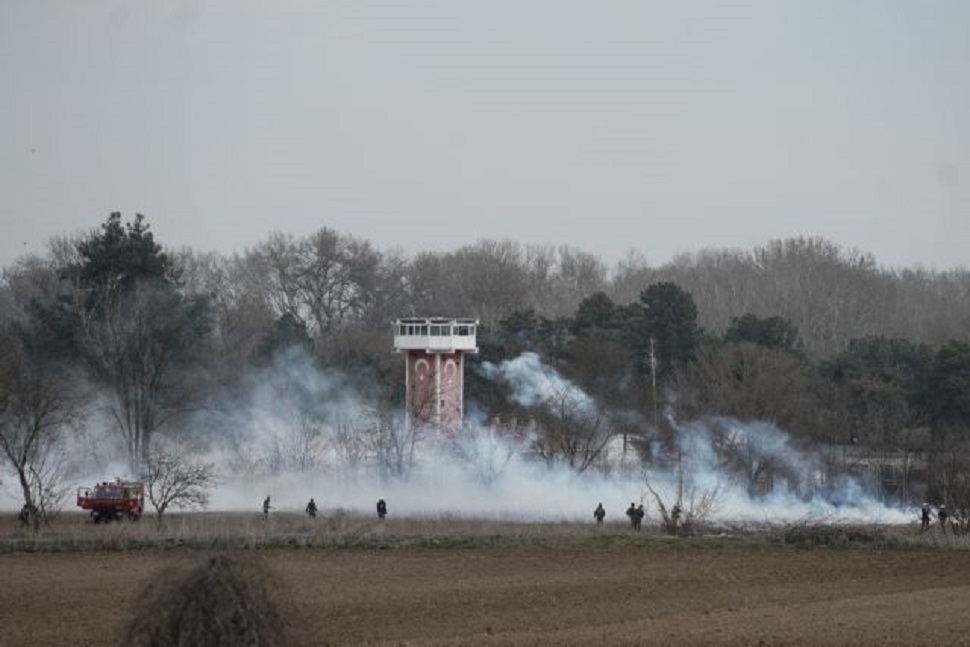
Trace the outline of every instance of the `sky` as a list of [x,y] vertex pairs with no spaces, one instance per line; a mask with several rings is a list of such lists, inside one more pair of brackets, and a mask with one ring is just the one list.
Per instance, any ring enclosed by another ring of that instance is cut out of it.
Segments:
[[750,1],[394,0],[3,0],[0,11],[0,267],[27,253],[44,253],[49,238],[94,230],[113,212],[144,214],[162,245],[233,254],[265,241],[273,231],[303,236],[324,227],[406,253],[452,251],[483,239],[579,248],[611,264],[633,251],[655,267],[682,253],[714,248],[748,250],[780,238],[815,236],[873,255],[880,266],[943,269],[967,266],[970,225],[970,3],[960,0]]

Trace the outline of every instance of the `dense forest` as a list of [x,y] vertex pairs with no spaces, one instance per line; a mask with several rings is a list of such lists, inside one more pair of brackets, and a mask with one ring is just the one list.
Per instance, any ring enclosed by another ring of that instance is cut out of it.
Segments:
[[[638,462],[663,461],[683,420],[766,422],[787,432],[794,444],[827,449],[833,472],[874,465],[872,456],[883,456],[879,477],[886,496],[906,501],[927,497],[970,512],[970,486],[963,477],[970,460],[970,271],[883,268],[869,255],[815,237],[779,240],[751,250],[698,250],[655,268],[633,253],[613,267],[578,249],[487,240],[446,253],[402,254],[323,227],[305,238],[275,232],[259,245],[231,256],[162,247],[140,214],[127,222],[116,212],[94,230],[52,240],[47,254],[22,257],[3,271],[0,287],[0,441],[5,473],[18,480],[28,504],[43,506],[72,459],[51,452],[72,430],[97,426],[110,429],[111,453],[139,466],[164,439],[184,444],[225,442],[242,423],[233,411],[259,391],[269,401],[287,401],[292,433],[270,452],[239,448],[235,470],[319,469],[323,453],[352,463],[377,456],[393,473],[405,473],[415,436],[395,422],[403,400],[403,359],[391,352],[391,321],[402,316],[476,317],[480,350],[466,370],[466,398],[480,425],[531,429],[528,451],[539,460],[565,463],[575,470],[607,470],[604,451],[618,437]],[[523,357],[534,358],[596,404],[580,407],[572,391],[553,392],[545,402],[522,403],[510,397],[510,387],[480,369]],[[746,474],[751,488],[769,488],[782,468],[763,456],[756,462],[725,426],[718,435],[719,456]],[[307,370],[325,378],[308,387]]]

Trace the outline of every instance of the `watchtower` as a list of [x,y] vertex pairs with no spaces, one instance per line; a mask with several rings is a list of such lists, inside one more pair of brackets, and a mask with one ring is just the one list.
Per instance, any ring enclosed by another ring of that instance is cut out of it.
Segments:
[[406,391],[405,409],[408,425],[427,425],[449,435],[455,435],[461,430],[463,417],[464,359],[465,354],[477,354],[476,335],[478,319],[436,318],[402,318],[394,322],[394,351],[406,353],[405,387]]

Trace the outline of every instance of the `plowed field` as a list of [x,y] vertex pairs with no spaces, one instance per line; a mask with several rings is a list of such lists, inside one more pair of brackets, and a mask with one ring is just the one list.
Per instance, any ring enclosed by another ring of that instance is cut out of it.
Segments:
[[[627,541],[552,541],[476,547],[299,548],[235,549],[237,555],[262,560],[281,585],[279,604],[297,645],[662,645],[970,645],[970,551],[938,548],[899,550],[767,547],[713,547],[698,543],[654,545]],[[0,645],[119,645],[132,601],[160,569],[194,567],[212,553],[204,550],[142,549],[126,551],[20,552],[0,554]],[[619,527],[601,531],[621,535],[629,532]]]

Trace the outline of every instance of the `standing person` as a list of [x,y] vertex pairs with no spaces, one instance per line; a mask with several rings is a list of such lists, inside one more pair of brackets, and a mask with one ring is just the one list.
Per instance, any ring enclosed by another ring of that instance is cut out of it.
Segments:
[[264,517],[268,517],[268,513],[272,506],[270,505],[271,499],[268,495],[263,502],[263,511]]
[[671,511],[671,519],[676,526],[680,518],[682,512],[681,508],[679,504],[675,504]]
[[632,528],[636,529],[636,517],[637,511],[635,503],[631,502],[625,513],[630,520]]
[[315,519],[317,514],[317,506],[313,498],[311,498],[308,503],[306,507],[306,513],[311,519]]
[[928,502],[924,502],[921,508],[921,530],[924,531],[928,530],[930,525],[931,512],[931,508]]
[[594,511],[594,517],[598,526],[602,526],[605,516],[605,510],[601,502],[600,502]]
[[387,507],[385,502],[382,498],[378,500],[376,508],[379,519],[383,520],[387,513]]
[[645,515],[645,511],[642,503],[632,509],[633,511],[631,517],[632,526],[635,531],[641,531],[642,521]]
[[937,513],[942,530],[945,534],[946,528],[946,524],[949,514],[945,507],[942,503],[939,508]]

